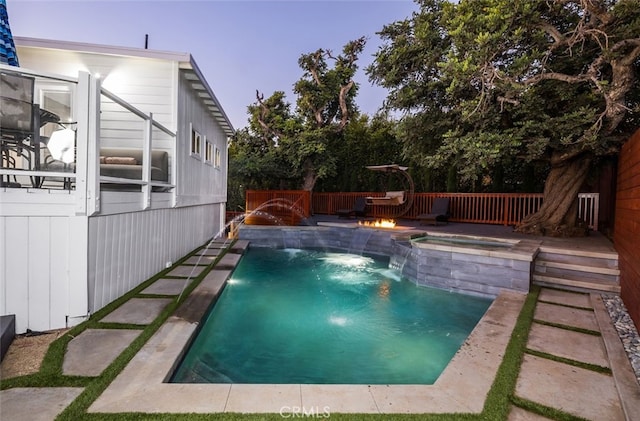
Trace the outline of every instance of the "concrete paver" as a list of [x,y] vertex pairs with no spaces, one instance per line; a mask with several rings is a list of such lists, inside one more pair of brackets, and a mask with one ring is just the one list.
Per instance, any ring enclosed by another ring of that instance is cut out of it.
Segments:
[[155,281],[153,284],[141,291],[142,294],[169,295],[178,295],[184,290],[186,286],[189,281],[186,279],[173,279],[163,278]]
[[197,255],[208,256],[214,258],[218,256],[224,252],[224,249],[220,248],[207,248],[209,249],[204,249],[197,252]]
[[[573,360],[611,368],[613,375],[605,374],[548,359],[526,354],[518,377],[515,394],[519,397],[591,420],[623,420],[637,408],[629,408],[629,401],[640,395],[640,386],[620,379],[630,377],[630,364],[619,355],[624,352],[599,295],[543,288],[540,293],[535,314],[536,319],[564,325],[568,328],[555,327],[534,323],[531,328],[527,345],[530,349]],[[601,336],[570,330],[571,326],[601,332]],[[568,305],[581,307],[585,310],[566,307]],[[549,304],[541,301],[552,302],[556,304]]]
[[[225,408],[225,412],[259,413],[291,413],[298,408],[296,412],[301,412],[302,403],[300,389],[300,385],[292,384],[281,384],[271,385],[266,389],[264,385],[246,384],[231,384]],[[310,405],[307,410],[311,410]]]
[[13,421],[53,421],[83,390],[83,388],[65,387],[52,387],[48,388],[14,388],[0,391],[0,416],[2,420]]
[[220,260],[217,264],[216,267],[221,268],[232,268],[236,266],[239,262],[242,257],[242,255],[240,254],[226,253]]
[[514,406],[511,410],[508,416],[508,421],[546,421],[550,419]]
[[545,288],[541,290],[538,299],[540,301],[544,301],[574,306],[574,307],[591,308],[591,303],[589,299],[589,295],[587,294],[559,290],[555,289]]
[[379,410],[373,397],[369,390],[370,386],[366,385],[316,385],[306,384],[300,386],[303,408],[318,408],[321,414],[325,411],[329,413],[377,413]]
[[623,421],[625,418],[612,376],[604,374],[543,358],[525,354],[516,386],[516,395],[522,398],[572,414],[590,420],[598,421],[602,420],[615,421]]
[[538,301],[534,315],[535,319],[543,321],[586,329],[594,331],[598,331],[598,325],[593,311],[589,310],[577,309],[560,305],[550,304]]
[[191,257],[185,260],[182,264],[187,265],[201,265],[206,266],[210,264],[215,260],[215,256],[211,256],[199,254],[196,255]]
[[198,276],[202,271],[206,269],[206,266],[184,265],[179,265],[168,273],[165,275],[168,276],[194,278]]
[[142,331],[138,330],[112,329],[87,329],[78,336],[72,339],[68,344],[63,363],[63,374],[75,376],[97,376],[125,350]]
[[155,320],[163,310],[172,300],[168,298],[132,298],[102,319],[101,322],[110,323],[136,324],[141,325],[149,324]]
[[637,379],[628,357],[625,352],[623,345],[600,295],[596,294],[591,294],[591,299],[593,304],[596,317],[605,345],[615,383],[618,390],[624,411],[629,416],[629,420],[640,419],[640,386]]
[[219,250],[226,249],[228,245],[228,242],[222,241],[213,241],[206,246],[206,249],[211,250]]
[[590,364],[598,365],[602,367],[609,367],[609,363],[601,336],[582,333],[555,327],[534,323],[530,331],[528,343],[528,348],[561,357]]

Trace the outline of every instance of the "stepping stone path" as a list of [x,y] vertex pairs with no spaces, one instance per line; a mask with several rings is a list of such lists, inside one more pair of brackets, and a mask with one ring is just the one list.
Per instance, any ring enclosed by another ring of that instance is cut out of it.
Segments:
[[65,355],[63,365],[63,374],[73,376],[97,376],[101,374],[106,367],[140,335],[141,330],[107,329],[87,329],[69,342]]
[[[582,293],[555,290],[543,288],[539,296],[527,344],[527,349],[543,353],[550,356],[549,358],[525,353],[516,385],[515,395],[520,398],[590,420],[624,421],[625,417],[616,381],[612,375],[554,359],[555,357],[606,368],[610,367],[609,358],[604,340],[601,334],[593,301],[599,299],[599,296]],[[518,408],[510,413],[509,421],[547,419]],[[595,334],[578,331],[581,329],[592,330]]]
[[154,321],[172,300],[169,298],[132,298],[99,321],[105,323],[117,323],[126,324],[147,325]]
[[50,388],[15,388],[3,390],[0,396],[0,419],[10,421],[52,421],[75,399],[79,396],[84,388],[68,387],[52,387]]
[[[64,358],[62,367],[64,375],[94,377],[99,375],[142,333],[142,329],[111,329],[87,329],[69,342]],[[61,387],[49,388],[12,388],[0,392],[0,420],[15,421],[52,421],[83,392],[83,388]],[[212,242],[143,290],[141,294],[146,295],[179,296],[192,280],[202,274],[230,244],[229,239]],[[144,326],[152,323],[175,298],[134,297],[101,319],[100,323],[129,324]],[[248,246],[248,242],[240,241],[226,254],[230,256],[223,261],[224,268],[217,266],[211,270],[196,289],[197,293],[187,299],[200,298],[211,302],[212,294],[217,293],[231,272],[232,266],[239,261],[241,254]]]

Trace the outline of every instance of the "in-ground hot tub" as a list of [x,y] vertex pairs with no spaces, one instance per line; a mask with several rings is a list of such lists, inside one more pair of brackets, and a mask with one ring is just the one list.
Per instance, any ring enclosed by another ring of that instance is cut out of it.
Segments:
[[450,289],[458,289],[477,294],[496,296],[502,289],[528,293],[530,284],[532,265],[539,248],[539,242],[534,240],[516,240],[458,235],[425,235],[415,234],[405,243],[397,243],[397,254],[407,256],[402,273],[420,284]]

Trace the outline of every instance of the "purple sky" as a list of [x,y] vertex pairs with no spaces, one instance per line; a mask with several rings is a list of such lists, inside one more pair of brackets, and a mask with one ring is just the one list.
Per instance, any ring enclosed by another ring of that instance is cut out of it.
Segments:
[[357,102],[362,112],[372,115],[377,111],[386,95],[386,91],[371,84],[362,70],[373,61],[372,55],[378,48],[380,40],[376,33],[386,24],[409,17],[418,7],[410,0],[352,0],[315,1],[303,0],[277,1],[210,0],[190,1],[86,0],[66,1],[6,0],[11,28],[14,36],[20,36],[130,47],[144,47],[145,34],[149,34],[149,49],[191,53],[225,110],[235,128],[245,127],[247,123],[247,106],[255,102],[255,90],[259,90],[267,97],[277,90],[286,92],[288,102],[294,105],[296,99],[292,92],[292,86],[303,74],[297,63],[300,54],[313,52],[319,48],[331,49],[338,54],[346,43],[362,36],[368,37],[368,43],[359,61],[360,72],[355,77],[360,86]]

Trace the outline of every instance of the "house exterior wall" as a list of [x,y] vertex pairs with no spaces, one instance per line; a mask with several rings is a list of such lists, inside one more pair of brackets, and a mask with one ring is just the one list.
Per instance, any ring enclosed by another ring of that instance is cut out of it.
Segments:
[[87,260],[81,257],[86,254],[87,240],[87,218],[82,216],[69,216],[23,215],[0,217],[0,314],[16,314],[16,333],[23,333],[28,329],[35,331],[43,331],[61,328],[75,324],[85,319],[88,313],[87,300],[87,283],[86,270]]
[[[177,137],[177,159],[179,164],[177,171],[177,206],[191,205],[207,203],[226,203],[227,189],[227,138],[219,124],[213,119],[201,100],[190,87],[189,83],[182,74],[179,80],[178,103],[179,111]],[[197,155],[191,153],[191,142],[192,130],[197,131],[201,136],[201,153]],[[206,162],[205,149],[207,142],[211,143],[214,153],[212,162]],[[215,150],[220,151],[219,166],[215,164]]]
[[[177,135],[154,135],[161,130],[154,128],[152,149],[165,149],[170,152],[170,182],[176,185],[175,192],[152,192],[148,204],[142,192],[102,191],[99,196],[88,194],[86,190],[6,189],[0,193],[0,314],[16,314],[16,332],[57,329],[75,324],[141,283],[222,231],[226,198],[227,166],[225,132],[187,80],[182,78],[181,65],[190,66],[190,55],[157,53],[158,57],[120,55],[112,52],[88,52],[30,46],[18,46],[22,67],[50,75],[56,74],[76,78],[80,72],[100,73],[102,87],[145,113],[154,113],[152,118]],[[87,118],[99,118],[99,144],[104,147],[142,148],[144,121],[102,95],[99,113],[88,113],[86,104],[76,100],[74,117],[85,127]],[[191,157],[190,139],[193,126],[220,151],[219,167]],[[97,157],[94,152],[95,162],[78,159],[77,181],[96,173]],[[88,140],[78,132],[78,157],[82,146],[86,155]],[[38,77],[36,89],[49,89],[54,83]],[[87,204],[99,197],[100,206],[92,207]],[[80,172],[80,163],[88,167],[89,173]],[[88,96],[75,95],[86,101]]]
[[621,296],[636,326],[640,329],[640,243],[638,239],[640,235],[640,129],[623,145],[620,155],[618,167],[614,230],[614,244],[619,256]]
[[[177,62],[152,58],[110,55],[17,45],[21,66],[25,68],[72,77],[77,77],[79,71],[86,71],[93,75],[99,75],[103,87],[146,113],[153,113],[155,119],[170,129],[175,131],[177,122],[177,111],[175,105],[177,86]],[[101,142],[106,146],[120,147],[119,140],[141,139],[142,125],[135,123],[140,121],[128,116],[121,108],[105,105],[103,100],[103,108]],[[122,122],[123,118],[129,118],[131,123]]]
[[[175,61],[144,57],[124,56],[17,45],[22,67],[76,78],[79,70],[86,71],[94,75],[99,75],[103,87],[145,113],[152,113],[155,120],[176,133],[175,139],[154,128],[152,149],[160,149],[170,152],[170,173],[170,180],[176,184],[176,206],[189,206],[197,204],[226,202],[227,170],[227,138],[221,126],[213,117],[180,69],[179,63]],[[100,102],[100,147],[142,148],[144,125],[142,120],[103,96]],[[210,142],[220,153],[218,166],[205,162],[205,142]],[[191,154],[191,132],[194,128],[202,137],[201,154],[196,157]],[[175,157],[171,151],[175,145],[177,150]],[[36,90],[48,88],[46,86],[36,86]]]
[[172,263],[206,242],[218,232],[220,220],[220,207],[213,204],[193,206],[170,209],[159,209],[92,217],[89,222],[88,271],[89,297],[89,311],[93,313],[132,289],[163,269],[170,262]]

